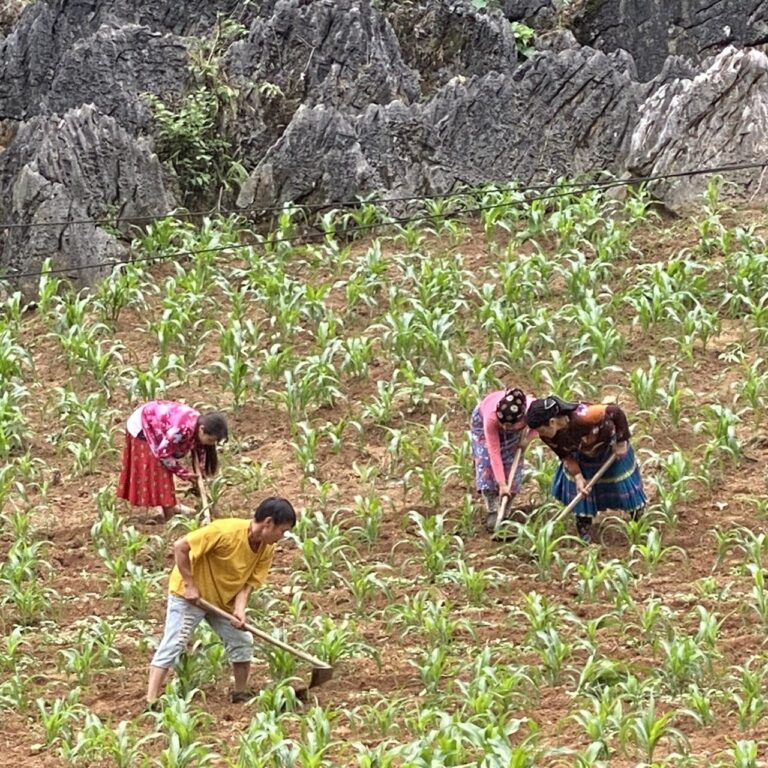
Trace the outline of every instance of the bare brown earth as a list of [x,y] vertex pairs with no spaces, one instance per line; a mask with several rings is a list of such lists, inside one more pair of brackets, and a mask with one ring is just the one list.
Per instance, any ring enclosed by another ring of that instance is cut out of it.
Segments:
[[[338,710],[329,765],[354,765],[350,742],[407,741],[409,726],[398,716],[387,734],[352,721],[348,711],[383,700],[406,699],[411,710],[424,695],[418,672],[410,663],[422,641],[416,633],[405,635],[388,622],[383,609],[424,588],[451,601],[454,616],[469,619],[476,637],[460,631],[454,641],[457,653],[465,663],[485,643],[523,644],[528,629],[522,617],[509,609],[534,590],[583,618],[599,616],[613,607],[604,596],[593,603],[578,603],[575,576],[564,580],[557,569],[549,581],[538,579],[533,565],[481,534],[483,513],[477,508],[478,534],[464,537],[465,558],[478,569],[494,567],[506,576],[502,587],[490,586],[479,607],[470,606],[457,585],[430,585],[414,554],[414,532],[406,514],[414,508],[425,512],[415,492],[404,494],[396,470],[390,472],[386,433],[369,424],[361,438],[349,433],[339,454],[322,445],[317,478],[333,482],[327,509],[342,509],[367,488],[352,468],[354,463],[378,466],[381,473],[371,483],[377,492],[391,497],[379,539],[364,559],[392,566],[399,577],[391,597],[377,595],[363,616],[354,616],[349,591],[340,581],[318,592],[304,592],[316,615],[354,618],[362,638],[380,652],[381,664],[362,656],[340,663],[333,680],[315,693],[318,704]],[[53,481],[46,498],[33,494],[27,508],[37,535],[48,540],[47,557],[54,570],[49,584],[59,596],[43,623],[32,629],[29,650],[36,662],[29,699],[52,700],[69,692],[74,684],[58,667],[59,652],[78,621],[97,616],[112,621],[121,616],[121,600],[103,596],[109,574],[91,542],[90,528],[95,518],[94,496],[101,487],[116,480],[123,422],[131,407],[123,390],[115,387],[110,403],[114,413],[115,453],[103,459],[93,474],[71,477],[68,456],[47,440],[53,428],[49,397],[55,388],[68,383],[84,393],[88,385],[67,371],[56,340],[47,335],[45,323],[32,312],[24,322],[22,340],[34,357],[34,400],[27,414],[31,424],[30,452],[45,462],[44,476]],[[756,516],[754,499],[765,496],[767,451],[764,428],[749,420],[739,430],[749,458],[739,465],[726,465],[711,491],[699,486],[694,500],[679,505],[679,526],[664,530],[664,545],[681,547],[649,575],[636,563],[632,597],[638,605],[653,596],[676,614],[679,628],[697,629],[693,605],[703,605],[723,618],[713,688],[729,668],[764,652],[765,632],[743,598],[751,584],[732,552],[717,569],[713,529],[743,526],[763,531],[766,519]],[[299,509],[318,508],[318,495],[297,464],[285,415],[271,404],[250,402],[231,411],[231,429],[236,438],[223,457],[226,466],[247,457],[268,465],[268,483],[246,499],[238,487],[227,488],[217,515],[245,515],[266,494],[278,493],[292,499]],[[740,369],[725,365],[717,356],[741,329],[725,325],[722,334],[692,364],[677,358],[693,394],[684,410],[688,420],[677,431],[636,419],[624,376],[616,374],[615,383],[634,424],[634,446],[661,452],[676,446],[699,458],[703,438],[690,428],[700,404],[729,398]],[[136,733],[151,732],[151,723],[141,713],[150,650],[140,641],[159,636],[165,605],[159,594],[151,605],[143,633],[134,625],[117,639],[124,661],[119,668],[97,674],[82,692],[81,701],[110,725],[127,719]],[[590,740],[568,717],[572,706],[573,674],[566,674],[558,685],[543,687],[534,706],[508,713],[509,719],[531,717],[537,722],[544,744],[585,748]],[[676,723],[689,737],[693,765],[703,765],[732,746],[736,738],[757,740],[764,756],[768,730],[764,718],[753,728],[740,732],[731,703],[718,699],[714,724],[702,726],[682,717]],[[40,751],[41,728],[34,703],[23,712],[3,711],[0,732],[0,766],[57,766],[66,764],[54,749]],[[233,761],[239,732],[249,724],[251,708],[228,703],[228,680],[220,679],[202,692],[201,708],[212,716],[202,738]],[[600,649],[612,658],[624,660],[638,675],[650,674],[660,663],[659,655],[631,630],[613,624],[600,631]],[[633,237],[639,252],[630,259],[661,262],[697,239],[687,222],[678,220],[663,230],[651,225]],[[114,334],[126,346],[125,363],[139,367],[155,349],[136,312],[123,313]],[[393,361],[383,358],[372,366],[368,379],[349,382],[348,402],[322,410],[317,422],[334,421],[375,392],[375,381],[391,377]],[[629,316],[622,325],[628,342],[621,364],[626,371],[646,361],[649,354],[671,361],[674,351],[630,325]],[[290,589],[292,573],[300,566],[292,541],[281,543],[268,592],[278,598]],[[192,402],[227,403],[229,398],[213,375],[173,389],[172,397]],[[599,522],[600,559],[628,559],[628,545],[614,515]],[[467,268],[480,270],[490,259],[480,231],[459,245]],[[174,535],[147,512],[123,509],[128,521],[144,533],[172,541]],[[441,401],[437,407],[447,414],[450,434],[461,438],[468,418],[454,403]],[[453,478],[445,490],[444,511],[454,521],[466,488]],[[700,588],[711,577],[717,589],[731,587],[725,604]],[[618,768],[639,764],[634,754],[614,753],[609,764]],[[583,552],[577,544],[564,544],[564,562],[577,562]],[[254,685],[270,684],[264,663],[254,664]],[[6,605],[0,609],[0,626],[9,633],[15,619]],[[357,327],[346,326],[346,335],[365,329],[370,319],[361,311]],[[408,421],[428,422],[427,409],[407,414]],[[509,378],[530,386],[525,370],[516,370]],[[5,530],[0,533],[0,552],[5,554],[11,542]],[[290,618],[284,614],[274,621],[290,631]],[[216,346],[211,345],[200,365],[216,357]],[[748,210],[734,220],[751,221],[756,215]],[[159,747],[147,744],[146,753],[156,756]],[[501,652],[497,664],[512,661]],[[157,269],[158,280],[170,270]],[[340,306],[343,296],[329,297]],[[229,765],[224,756],[214,764]],[[172,563],[167,553],[162,566]]]

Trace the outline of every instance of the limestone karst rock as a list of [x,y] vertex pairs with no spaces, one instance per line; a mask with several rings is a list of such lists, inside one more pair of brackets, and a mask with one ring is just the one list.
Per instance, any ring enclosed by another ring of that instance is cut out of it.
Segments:
[[68,111],[62,116],[39,116],[23,124],[8,147],[0,156],[0,221],[14,223],[13,227],[0,230],[0,261],[9,271],[9,276],[38,269],[47,257],[61,266],[72,267],[71,278],[80,284],[104,274],[104,270],[81,269],[125,256],[125,245],[109,230],[91,223],[59,224],[59,222],[116,216],[124,227],[131,219],[172,209],[174,198],[165,188],[161,163],[148,147],[146,140],[137,140],[112,118],[101,114],[92,104]]
[[[245,207],[270,206],[285,200],[331,203],[374,192],[397,196],[449,191],[459,185],[515,178],[534,183],[602,171],[638,174],[684,170],[701,165],[763,160],[767,137],[765,57],[756,47],[768,39],[768,0],[501,0],[483,3],[479,0],[185,0],[37,0],[0,17],[0,211],[8,227],[0,238],[0,268],[33,268],[46,254],[75,267],[125,255],[125,247],[108,227],[29,227],[32,222],[97,216],[123,207],[128,215],[163,213],[177,201],[178,181],[153,153],[155,125],[144,94],[156,94],[172,107],[201,82],[190,70],[189,52],[217,33],[222,17],[242,24],[243,34],[221,49],[221,83],[237,89],[237,100],[216,125],[248,173],[247,181],[229,197]],[[701,180],[680,179],[653,186],[658,197],[678,208],[701,193]],[[734,195],[764,195],[761,172],[729,175]],[[528,59],[516,42],[512,21],[536,27],[539,53]]]
[[248,206],[288,200],[318,202],[354,198],[354,192],[367,193],[384,188],[399,196],[450,191],[460,184],[477,184],[490,180],[541,180],[601,168],[620,169],[624,146],[639,106],[639,88],[627,75],[621,59],[582,48],[542,54],[518,69],[514,78],[495,73],[465,81],[457,77],[423,104],[373,105],[360,115],[345,114],[330,107],[301,108],[282,137],[253,172],[240,194],[239,205]]
[[573,30],[580,43],[608,51],[620,48],[628,51],[635,60],[640,79],[648,81],[661,71],[668,56],[679,55],[699,62],[729,45],[748,46],[760,45],[768,41],[768,2],[764,0],[589,0],[582,4],[572,20]]
[[[678,78],[664,85],[650,95],[641,106],[639,119],[632,132],[626,165],[634,174],[659,175],[685,168],[712,167],[765,162],[768,157],[768,56],[756,50],[741,50],[730,47],[704,63],[703,70],[691,78]],[[692,176],[654,183],[654,193],[672,208],[683,206],[706,190],[707,176]],[[724,193],[750,197],[768,194],[768,182],[764,169],[753,168],[727,173]]]

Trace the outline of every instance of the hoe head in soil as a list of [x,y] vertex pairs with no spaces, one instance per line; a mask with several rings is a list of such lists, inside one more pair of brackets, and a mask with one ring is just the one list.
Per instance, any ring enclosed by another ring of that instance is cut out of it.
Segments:
[[[253,625],[246,623],[243,628],[253,634],[256,638],[290,653],[298,658],[312,664],[312,675],[308,686],[294,689],[298,699],[304,703],[307,699],[308,690],[323,684],[333,677],[333,668],[321,660],[305,652],[269,635]],[[232,620],[232,615],[220,608],[200,598],[196,603],[206,611],[223,617]]]
[[306,703],[308,699],[308,693],[310,689],[320,686],[329,681],[333,675],[333,668],[329,666],[313,666],[309,685],[305,687],[299,687],[294,689],[297,698],[301,703]]

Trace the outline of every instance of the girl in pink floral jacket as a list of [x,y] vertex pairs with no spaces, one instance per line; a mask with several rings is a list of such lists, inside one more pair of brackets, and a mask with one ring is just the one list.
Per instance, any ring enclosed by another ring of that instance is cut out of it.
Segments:
[[195,480],[196,472],[184,466],[179,460],[190,453],[203,477],[215,475],[218,467],[217,444],[229,437],[227,423],[223,414],[216,412],[202,414],[187,405],[172,401],[153,401],[137,408],[129,418],[126,427],[126,438],[117,496],[126,500],[133,506],[161,506],[166,520],[183,510],[176,502],[173,474],[184,480]]

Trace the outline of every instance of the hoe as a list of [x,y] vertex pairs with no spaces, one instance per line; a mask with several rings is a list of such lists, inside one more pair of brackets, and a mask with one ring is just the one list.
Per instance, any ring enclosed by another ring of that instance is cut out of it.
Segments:
[[[308,687],[299,688],[295,691],[298,699],[303,702],[307,700],[307,693],[309,689],[319,686],[330,680],[333,674],[333,668],[321,660],[270,635],[250,624],[246,623],[243,628],[262,641],[279,648],[307,662],[312,665],[312,673]],[[196,603],[206,611],[230,620],[234,617],[226,611],[200,598]]]

